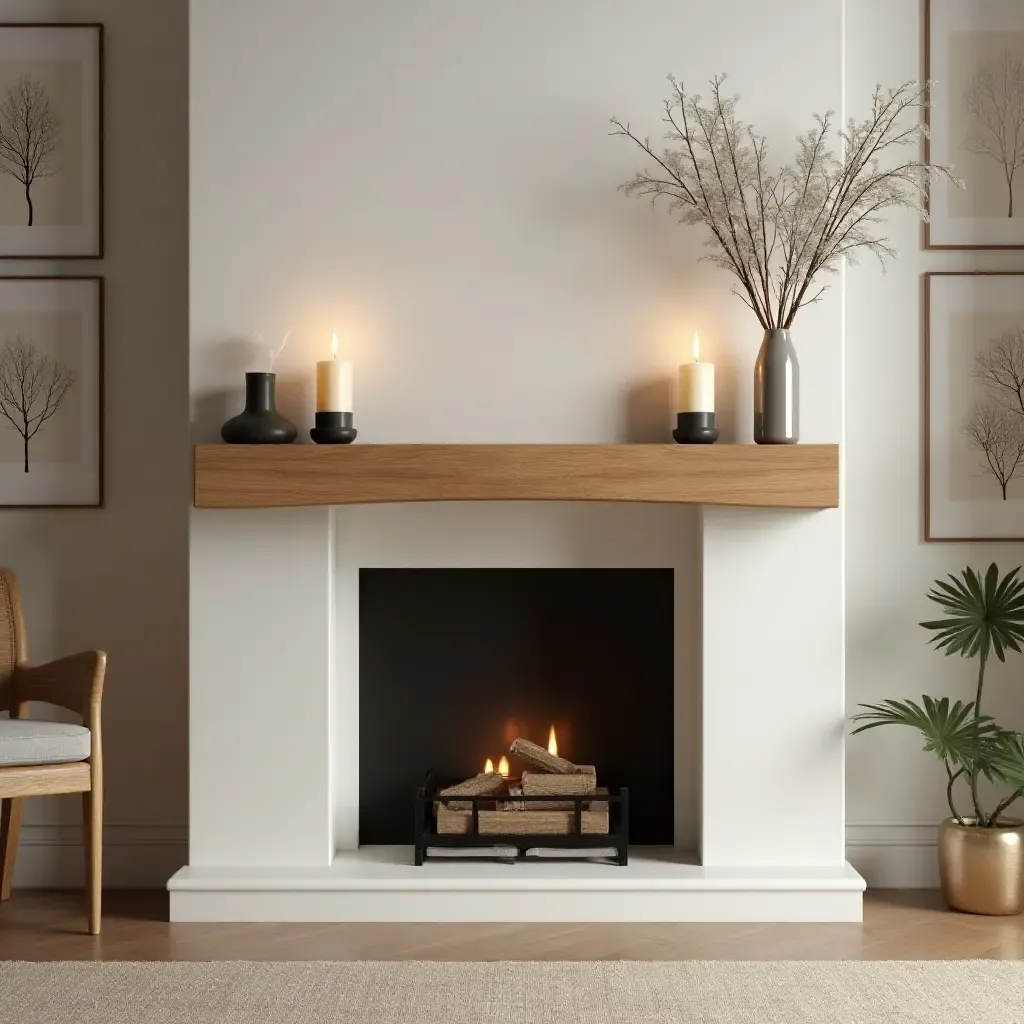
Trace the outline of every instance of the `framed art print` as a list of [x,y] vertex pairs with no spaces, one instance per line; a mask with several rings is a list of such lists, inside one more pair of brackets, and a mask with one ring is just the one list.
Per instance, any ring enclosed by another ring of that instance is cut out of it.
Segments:
[[934,273],[926,275],[925,532],[928,541],[1024,540],[1024,273]]
[[101,506],[103,498],[103,281],[97,277],[0,278],[0,507]]
[[928,0],[926,10],[926,77],[931,83],[929,160],[952,167],[965,186],[962,190],[947,181],[936,182],[930,199],[925,245],[933,249],[1024,249],[1024,3],[1019,0]]
[[0,258],[49,258],[102,257],[103,250],[102,173],[103,41],[101,24],[1,24],[0,29]]

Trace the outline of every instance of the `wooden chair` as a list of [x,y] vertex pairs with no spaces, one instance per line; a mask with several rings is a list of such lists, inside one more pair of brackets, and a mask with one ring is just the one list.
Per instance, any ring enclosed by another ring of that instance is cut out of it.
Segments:
[[[10,720],[0,720],[0,900],[9,899],[23,802],[24,797],[82,792],[89,933],[100,933],[102,869],[103,798],[101,728],[101,705],[106,659],[105,653],[97,651],[84,652],[40,666],[27,665],[27,641],[19,590],[14,573],[0,568],[0,710],[10,710]],[[66,708],[82,716],[84,726],[29,720],[27,714],[28,702],[42,702]]]

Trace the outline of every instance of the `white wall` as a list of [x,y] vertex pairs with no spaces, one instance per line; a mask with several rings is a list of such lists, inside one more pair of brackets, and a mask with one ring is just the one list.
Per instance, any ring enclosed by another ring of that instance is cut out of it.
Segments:
[[[699,262],[704,238],[614,191],[641,163],[628,142],[607,137],[613,114],[657,137],[669,71],[696,87],[728,69],[748,116],[774,137],[791,139],[815,111],[841,104],[841,0],[793,2],[783,25],[769,5],[733,0],[708,5],[667,0],[571,0],[481,4],[475,0],[305,2],[301,7],[278,0],[223,0],[191,7],[191,381],[195,438],[213,440],[223,419],[239,406],[243,370],[262,367],[245,332],[276,336],[297,328],[278,368],[282,406],[306,432],[311,420],[312,368],[336,326],[356,367],[356,419],[361,441],[666,441],[671,424],[674,371],[697,327],[717,365],[723,438],[750,440],[752,368],[761,332],[724,275]],[[221,615],[231,637],[258,621],[257,602],[226,603],[221,589],[194,583],[246,572],[244,549],[211,542],[212,532],[248,531],[271,581],[279,518],[262,531],[252,517],[220,512],[192,516],[193,552],[203,551],[203,565],[193,568],[193,763],[214,764],[218,749],[258,751],[251,738],[277,732],[275,753],[312,786],[319,784],[323,741],[283,722],[274,701],[287,686],[291,713],[302,722],[319,710],[324,651],[279,630],[273,659],[290,665],[289,682],[245,671],[211,625]],[[834,864],[841,856],[841,753],[834,742],[841,708],[841,513],[825,513],[806,537],[805,559],[821,566],[816,596],[794,578],[772,581],[771,601],[798,610],[812,601],[835,628],[831,658],[790,673],[791,698],[807,697],[809,742],[833,741],[818,795],[829,806],[807,862]],[[193,774],[193,865],[281,863],[280,843],[256,850],[250,840],[274,812],[275,787],[247,791],[243,777]],[[805,440],[838,441],[841,429],[842,321],[838,290],[800,319]],[[666,514],[593,508],[572,520],[597,543],[617,529],[652,530],[646,548],[669,553],[693,600],[700,578],[692,510]],[[298,838],[284,859],[299,866],[324,859],[318,797],[288,808]],[[488,513],[543,546],[565,512],[520,506]],[[404,517],[410,562],[425,556],[415,548],[448,512],[387,509],[388,521]],[[334,518],[339,553],[372,533],[375,512],[341,509]],[[696,707],[699,622],[694,615],[678,637],[686,658],[683,707]],[[295,518],[292,528],[304,531],[304,565],[331,557],[332,529]],[[231,810],[231,837],[205,840],[195,827],[200,817],[214,827],[218,804]],[[691,776],[682,815],[682,833],[693,836],[698,779]],[[715,621],[716,643],[737,644],[743,626],[722,616]],[[733,679],[757,675],[758,651],[743,647],[746,663],[727,662]],[[751,529],[776,530],[778,521],[750,513]],[[251,700],[240,716],[236,697],[247,685]],[[743,783],[717,780],[735,798]],[[339,738],[351,724],[340,707]],[[342,667],[352,650],[334,651]],[[349,763],[340,749],[335,771]]]
[[[924,692],[968,700],[973,697],[973,665],[937,654],[925,646],[928,634],[916,624],[935,609],[924,597],[932,580],[970,564],[982,568],[995,559],[1004,570],[1024,562],[1024,544],[926,544],[923,540],[923,272],[931,270],[1023,270],[1024,253],[953,253],[924,251],[920,224],[903,215],[893,221],[893,237],[902,257],[883,277],[870,263],[848,272],[846,395],[848,418],[845,456],[847,480],[847,694],[851,714],[857,704],[892,697],[918,697]],[[946,815],[943,768],[909,732],[879,730],[848,742],[848,834],[851,860],[873,885],[937,884],[934,850],[935,824]],[[874,84],[923,78],[923,6],[920,0],[857,0],[847,5],[847,100],[850,113],[862,110]],[[1020,729],[1024,725],[1023,664],[1019,658],[1009,666],[994,666],[987,689],[989,709]]]
[[[102,509],[0,511],[0,563],[17,571],[24,594],[32,660],[42,660],[87,648],[104,648],[110,656],[104,705],[106,789],[106,884],[158,885],[184,860],[187,822],[187,516],[190,471],[187,390],[187,0],[154,0],[133,5],[110,0],[6,0],[0,4],[0,21],[100,21],[106,25],[106,257],[102,260],[4,262],[0,274],[100,274],[106,277],[106,506]],[[15,880],[20,885],[79,885],[81,879],[80,800],[69,796],[28,802]]]
[[[192,6],[192,390],[198,437],[211,440],[240,398],[242,370],[262,367],[237,337],[248,329],[275,336],[297,329],[277,368],[286,394],[281,405],[309,426],[315,358],[324,358],[335,325],[356,363],[356,417],[363,441],[598,441],[664,439],[671,420],[674,370],[697,327],[718,366],[719,399],[726,437],[751,435],[749,391],[760,331],[722,273],[699,262],[704,236],[614,191],[641,163],[630,142],[608,137],[612,115],[658,137],[669,70],[698,87],[727,67],[748,115],[774,136],[789,139],[816,108],[840,104],[840,0],[800,0],[784,31],[767,5],[737,0],[710,5],[664,0],[489,3],[459,0],[304,3],[304,16],[281,0],[225,0]],[[837,295],[805,315],[801,335],[829,341],[802,346],[808,380],[832,374],[840,328]],[[839,417],[835,396],[807,387],[806,439],[828,437]],[[800,61],[779,61],[767,53],[774,37],[802,50]]]

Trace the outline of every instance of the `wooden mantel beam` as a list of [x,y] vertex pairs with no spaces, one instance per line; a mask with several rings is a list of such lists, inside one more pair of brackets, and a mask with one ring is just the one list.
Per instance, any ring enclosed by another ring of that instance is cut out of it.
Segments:
[[285,445],[200,445],[195,448],[194,504],[198,508],[261,508],[428,501],[486,501],[531,500],[652,502],[803,509],[837,508],[839,497],[839,454],[837,445],[757,446],[753,445],[539,444],[480,445],[444,444],[376,445],[359,443],[347,446]]

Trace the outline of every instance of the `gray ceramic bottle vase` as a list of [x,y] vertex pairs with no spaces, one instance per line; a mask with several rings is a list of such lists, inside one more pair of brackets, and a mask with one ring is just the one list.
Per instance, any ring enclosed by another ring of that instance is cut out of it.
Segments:
[[789,329],[766,330],[755,365],[754,386],[754,439],[757,444],[797,444],[799,437],[799,364]]

